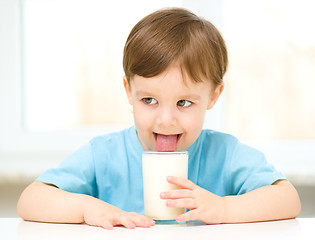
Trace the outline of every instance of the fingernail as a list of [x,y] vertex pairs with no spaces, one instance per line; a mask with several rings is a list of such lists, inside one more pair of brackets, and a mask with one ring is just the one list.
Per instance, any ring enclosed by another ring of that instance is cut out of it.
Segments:
[[165,193],[163,192],[160,194],[161,198],[165,198]]
[[108,230],[112,230],[113,228],[114,227],[110,224],[106,225],[103,227]]
[[127,227],[132,229],[136,227],[137,226],[133,223],[132,223]]
[[168,181],[172,181],[172,177],[170,176],[168,176],[167,179]]

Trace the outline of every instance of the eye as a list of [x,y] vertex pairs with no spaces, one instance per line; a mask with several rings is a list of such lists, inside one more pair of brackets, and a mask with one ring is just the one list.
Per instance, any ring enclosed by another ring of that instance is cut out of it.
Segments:
[[157,100],[153,98],[145,98],[141,99],[147,104],[151,104],[150,105],[158,103],[157,102]]
[[191,101],[185,100],[179,100],[177,103],[178,106],[183,107],[187,107],[191,105],[193,103]]

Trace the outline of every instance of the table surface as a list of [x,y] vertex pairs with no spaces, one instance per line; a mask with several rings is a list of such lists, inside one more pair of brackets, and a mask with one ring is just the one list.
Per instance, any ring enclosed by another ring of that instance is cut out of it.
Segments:
[[314,239],[315,227],[315,218],[300,218],[288,220],[255,223],[235,224],[205,225],[199,222],[192,222],[179,224],[167,225],[158,224],[150,228],[144,228],[128,229],[121,227],[116,227],[112,230],[106,230],[98,227],[94,227],[82,224],[54,224],[46,223],[26,222],[19,218],[0,218],[0,239],[7,240],[15,239],[22,240],[56,239],[60,240],[67,239],[87,239],[91,240],[96,239],[113,239],[117,240],[124,239],[136,240],[139,239],[144,240],[148,239],[150,240],[161,239],[166,240],[170,239],[174,240],[215,239],[272,239]]

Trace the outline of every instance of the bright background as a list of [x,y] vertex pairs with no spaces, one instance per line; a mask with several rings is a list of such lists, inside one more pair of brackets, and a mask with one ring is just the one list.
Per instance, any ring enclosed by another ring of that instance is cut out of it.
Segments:
[[207,113],[204,127],[226,132],[236,136],[241,140],[265,152],[269,161],[276,165],[299,189],[305,202],[304,215],[315,214],[315,95],[315,34],[313,30],[315,2],[311,0],[235,0],[183,0],[135,1],[119,0],[114,1],[92,0],[0,0],[0,217],[15,214],[10,210],[1,210],[14,205],[17,197],[25,185],[32,181],[44,170],[57,164],[67,155],[96,135],[103,134],[133,125],[131,111],[124,93],[122,81],[122,54],[125,41],[132,27],[144,16],[162,7],[177,6],[187,8],[213,22],[221,32],[226,41],[229,53],[229,68],[225,78],[225,91],[214,109]]

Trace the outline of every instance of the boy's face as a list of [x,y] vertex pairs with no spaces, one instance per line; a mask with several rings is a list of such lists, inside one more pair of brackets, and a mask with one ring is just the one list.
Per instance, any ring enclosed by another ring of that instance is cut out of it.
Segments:
[[186,75],[184,84],[182,73],[179,65],[173,63],[166,71],[159,75],[151,78],[146,78],[136,75],[130,82],[130,87],[124,78],[124,83],[129,102],[133,107],[134,118],[139,140],[145,150],[158,150],[162,151],[185,150],[197,139],[201,132],[206,110],[211,109],[223,90],[223,86],[219,86],[213,91],[211,84],[207,81],[199,83],[195,83]]

